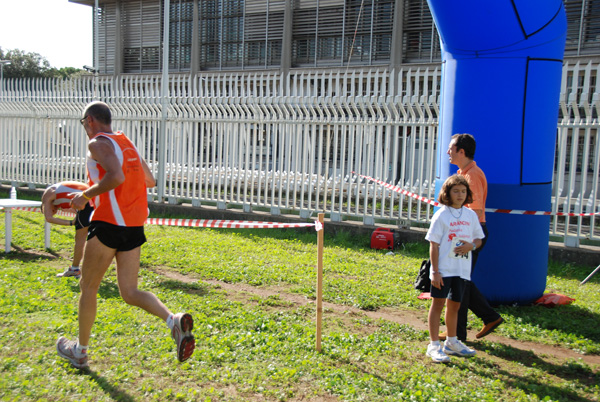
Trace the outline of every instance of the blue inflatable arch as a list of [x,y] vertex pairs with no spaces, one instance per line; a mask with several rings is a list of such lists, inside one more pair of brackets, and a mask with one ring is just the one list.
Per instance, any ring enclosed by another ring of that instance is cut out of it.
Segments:
[[[446,152],[451,136],[456,133],[471,133],[477,141],[475,160],[485,173],[488,181],[487,208],[548,211],[551,207],[552,176],[562,65],[567,26],[563,0],[427,0],[440,35],[443,66],[436,180],[436,194],[446,178],[457,170],[449,163]],[[493,304],[527,304],[540,297],[546,286],[550,218],[546,216],[530,216],[486,213],[490,236],[486,248],[480,255],[473,278],[482,292]]]

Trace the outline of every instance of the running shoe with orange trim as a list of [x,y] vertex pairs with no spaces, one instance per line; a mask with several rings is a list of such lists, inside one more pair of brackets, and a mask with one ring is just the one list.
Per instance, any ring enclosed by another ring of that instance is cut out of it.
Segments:
[[171,334],[177,345],[177,356],[179,361],[182,362],[190,358],[194,352],[195,346],[195,340],[191,332],[193,328],[193,319],[191,315],[187,313],[178,313],[173,316],[174,324]]

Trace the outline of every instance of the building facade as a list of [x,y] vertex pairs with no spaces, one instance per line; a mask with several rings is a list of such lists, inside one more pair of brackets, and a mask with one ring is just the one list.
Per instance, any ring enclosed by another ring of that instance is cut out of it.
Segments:
[[[426,0],[170,0],[169,5],[169,71],[195,73],[201,71],[246,70],[284,70],[296,68],[388,66],[393,69],[403,64],[440,62],[439,39]],[[162,71],[164,28],[164,0],[99,0],[98,4],[96,34],[97,67],[101,74],[156,73]],[[569,24],[565,57],[587,57],[600,55],[600,0],[564,0]],[[95,0],[70,0],[71,2],[95,6]]]

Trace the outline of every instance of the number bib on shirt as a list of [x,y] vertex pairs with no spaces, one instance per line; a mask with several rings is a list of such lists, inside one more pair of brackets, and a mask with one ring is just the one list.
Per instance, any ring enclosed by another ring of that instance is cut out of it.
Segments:
[[455,248],[460,246],[464,244],[463,243],[461,239],[455,238],[456,239],[452,239],[452,243],[449,254],[448,255],[449,258],[458,259],[463,259],[467,261],[471,261],[471,252],[466,253],[468,254],[463,255],[455,253],[454,250]]

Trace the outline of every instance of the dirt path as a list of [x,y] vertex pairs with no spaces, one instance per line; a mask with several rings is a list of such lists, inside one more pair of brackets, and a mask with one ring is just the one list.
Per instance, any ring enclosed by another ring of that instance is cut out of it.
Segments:
[[[346,317],[350,315],[356,317],[363,316],[375,320],[383,319],[394,323],[410,325],[418,330],[427,330],[427,319],[426,312],[419,312],[388,308],[384,308],[377,311],[366,311],[353,307],[323,302],[324,317],[331,315]],[[600,355],[583,355],[572,350],[555,346],[511,339],[492,333],[485,338],[486,340],[503,344],[521,350],[531,352],[538,356],[548,356],[559,360],[578,359],[590,365],[600,365]],[[303,296],[286,292],[285,289],[256,287],[245,284],[232,284],[216,280],[204,280],[203,282],[224,290],[235,300],[247,300],[254,295],[263,298],[275,296],[296,306],[302,306],[315,303],[313,301]],[[189,275],[183,275],[168,269],[153,267],[152,270],[170,279],[187,283],[195,282],[199,280]],[[467,339],[475,339],[475,332],[471,331]]]

